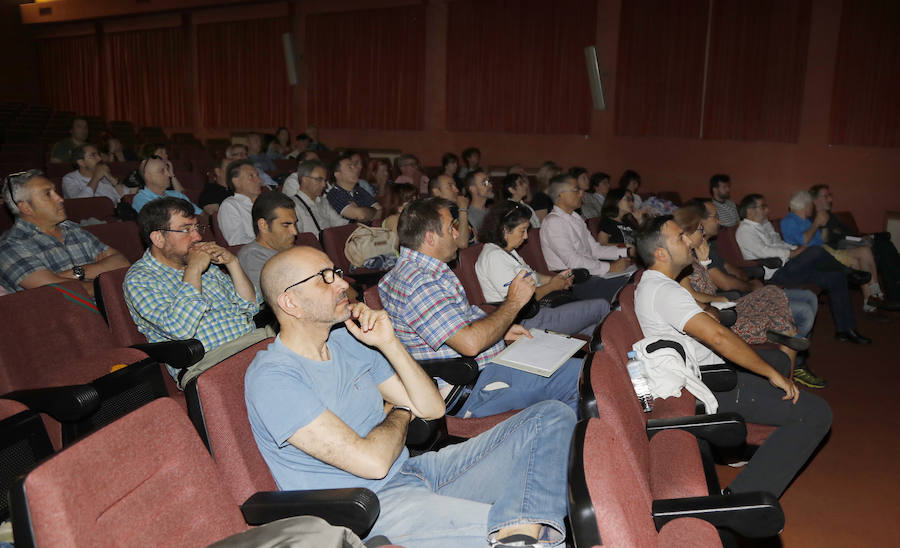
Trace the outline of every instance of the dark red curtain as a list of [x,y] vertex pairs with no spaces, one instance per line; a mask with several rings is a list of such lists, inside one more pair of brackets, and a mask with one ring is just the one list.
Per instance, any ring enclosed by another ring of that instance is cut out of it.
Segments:
[[797,142],[799,131],[807,61],[811,5],[809,0],[714,0],[708,66],[703,138],[711,139],[755,140]]
[[[43,39],[38,41],[38,49],[43,100],[47,104],[57,110],[67,110],[83,115],[103,115],[100,72],[99,50],[96,35]],[[8,56],[16,52],[7,52]]]
[[622,2],[615,91],[616,134],[624,136],[646,136],[688,138],[699,137],[709,0],[629,0]]
[[461,0],[449,3],[448,12],[447,69],[447,122],[449,130],[553,134],[587,134],[590,130],[591,101],[583,51],[585,47],[595,44],[596,0],[510,0],[476,1]]
[[831,134],[830,143],[838,145],[900,147],[900,3],[895,0],[852,0],[844,1],[837,57],[832,105]]
[[305,47],[309,78],[307,108],[309,121],[321,127],[355,129],[398,130],[419,130],[423,128],[425,67],[425,5],[398,8],[332,13],[311,14],[307,17]]
[[[281,34],[290,31],[290,20],[286,17],[279,17],[197,25],[198,75],[201,125],[211,128],[256,128],[289,125],[292,93],[287,78]],[[173,59],[169,65],[174,65],[179,60]]]
[[105,49],[112,75],[108,82],[111,98],[111,112],[107,113],[110,119],[131,121],[137,126],[147,125],[151,126],[186,127],[192,125],[189,113],[190,101],[188,90],[188,63],[180,62],[187,54],[184,28],[179,27],[115,33],[106,35]]

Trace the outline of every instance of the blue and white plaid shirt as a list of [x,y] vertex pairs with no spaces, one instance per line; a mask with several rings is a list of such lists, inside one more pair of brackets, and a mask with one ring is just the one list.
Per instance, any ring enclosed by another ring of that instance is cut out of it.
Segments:
[[15,223],[0,239],[0,283],[9,293],[25,289],[18,284],[28,275],[41,270],[47,270],[53,273],[96,262],[99,255],[107,250],[108,246],[99,241],[96,237],[71,221],[61,222],[62,241],[42,231],[35,225],[18,217]]
[[259,310],[259,295],[255,301],[247,301],[238,295],[230,277],[213,264],[201,276],[202,292],[183,280],[184,270],[177,270],[158,261],[148,249],[142,258],[132,265],[125,277],[123,288],[128,309],[140,332],[151,342],[196,338],[202,342],[206,353],[255,329],[253,317]]
[[[486,316],[483,310],[469,303],[459,279],[444,262],[409,248],[401,247],[399,260],[393,270],[386,274],[379,283],[379,294],[384,307],[391,319],[397,336],[415,359],[441,359],[461,356],[445,342],[460,329]],[[483,367],[505,348],[505,341],[501,340],[475,357],[479,367]]]

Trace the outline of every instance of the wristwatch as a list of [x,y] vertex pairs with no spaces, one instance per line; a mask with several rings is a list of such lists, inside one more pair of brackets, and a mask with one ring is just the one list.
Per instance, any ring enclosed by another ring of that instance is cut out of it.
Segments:
[[83,266],[74,266],[72,270],[74,277],[80,281],[84,281],[86,276],[85,270]]

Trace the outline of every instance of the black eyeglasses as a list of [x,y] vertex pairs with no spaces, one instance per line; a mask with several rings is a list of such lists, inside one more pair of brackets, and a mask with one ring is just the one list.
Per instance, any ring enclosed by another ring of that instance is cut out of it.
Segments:
[[190,225],[180,229],[158,228],[157,231],[170,232],[186,234],[195,231],[202,236],[208,227],[208,225],[195,224],[197,225]]
[[8,194],[9,199],[12,205],[16,205],[17,201],[13,192],[12,179],[25,175],[29,173],[29,171],[21,171],[7,175],[4,179],[4,188]]
[[324,283],[329,284],[333,284],[337,276],[343,279],[344,274],[342,269],[329,267],[321,270],[314,274],[285,288],[282,292],[286,292],[296,286],[306,282],[320,275]]

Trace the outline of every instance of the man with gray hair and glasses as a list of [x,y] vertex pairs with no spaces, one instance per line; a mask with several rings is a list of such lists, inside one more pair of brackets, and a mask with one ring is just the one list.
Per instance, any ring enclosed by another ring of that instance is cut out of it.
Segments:
[[297,233],[308,232],[319,237],[324,229],[346,225],[349,221],[336,212],[327,199],[323,196],[327,178],[327,168],[320,160],[308,160],[300,163],[296,172],[291,174],[286,180],[283,189],[283,193],[290,197],[295,203],[295,211],[297,218]]
[[128,260],[116,250],[106,245],[73,222],[67,221],[63,200],[56,191],[55,186],[40,170],[36,169],[7,175],[3,180],[2,199],[16,219],[15,223],[0,239],[0,284],[8,293],[50,284],[79,279],[89,294],[93,294],[92,280],[102,272],[128,266]]

